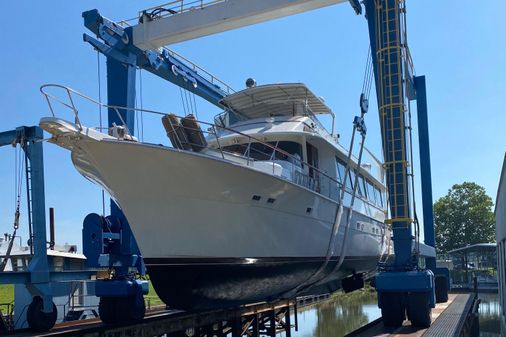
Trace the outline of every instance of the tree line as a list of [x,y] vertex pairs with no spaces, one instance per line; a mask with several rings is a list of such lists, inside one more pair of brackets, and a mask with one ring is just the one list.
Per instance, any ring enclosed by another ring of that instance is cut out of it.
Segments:
[[446,195],[438,199],[434,204],[434,219],[436,235],[436,248],[438,253],[445,253],[451,250],[469,245],[480,243],[495,242],[495,216],[493,210],[493,203],[492,198],[488,195],[483,187],[473,182],[463,182],[465,183],[453,185]]

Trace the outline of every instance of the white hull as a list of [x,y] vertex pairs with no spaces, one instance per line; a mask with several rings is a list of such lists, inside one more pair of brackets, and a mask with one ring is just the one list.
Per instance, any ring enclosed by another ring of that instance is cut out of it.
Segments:
[[[293,290],[311,279],[311,283],[326,287],[325,291],[333,291],[340,287],[339,280],[354,273],[367,273],[373,270],[381,256],[388,252],[387,232],[379,217],[375,219],[360,212],[354,212],[347,236],[343,262],[339,262],[348,210],[344,212],[330,259],[325,262],[338,207],[336,201],[285,179],[251,167],[213,156],[165,147],[115,139],[87,129],[79,133],[62,120],[48,119],[41,121],[41,126],[56,135],[65,129],[64,136],[55,140],[59,145],[71,150],[74,164],[81,174],[106,188],[126,215],[158,294],[168,304],[178,308],[204,308],[233,305],[293,295]],[[47,125],[64,125],[58,130]],[[321,266],[326,266],[323,271],[317,272]]]
[[[321,257],[326,255],[338,204],[314,192],[271,175],[225,161],[199,154],[137,143],[120,141],[84,141],[79,144],[83,152],[73,152],[72,158],[79,172],[105,186],[126,214],[144,258],[169,257],[241,257],[246,258],[269,257]],[[350,243],[346,251],[347,256],[380,256],[382,248],[377,242],[378,236],[353,229],[350,233]],[[343,241],[344,227],[341,225],[334,251],[338,252]],[[254,196],[260,196],[260,201],[253,200]],[[274,198],[272,204],[267,201]]]

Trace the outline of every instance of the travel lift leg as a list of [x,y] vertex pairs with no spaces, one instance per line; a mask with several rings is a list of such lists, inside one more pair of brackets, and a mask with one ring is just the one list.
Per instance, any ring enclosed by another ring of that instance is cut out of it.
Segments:
[[[395,256],[394,263],[383,268],[376,274],[376,286],[378,293],[378,304],[382,312],[383,321],[386,326],[401,326],[407,314],[408,318],[414,326],[427,327],[431,325],[431,308],[435,307],[434,276],[432,270],[419,268],[417,258],[412,252],[413,237],[412,232],[412,194],[409,187],[409,165],[407,152],[409,139],[406,135],[406,108],[410,94],[408,84],[412,82],[407,56],[407,49],[404,32],[405,10],[403,0],[365,0],[365,5],[370,37],[382,134],[382,140],[389,197]],[[433,226],[429,220],[426,226]],[[429,244],[434,245],[433,239]]]
[[57,312],[56,307],[52,300],[52,295],[50,283],[49,267],[47,257],[47,247],[45,213],[44,180],[43,151],[42,145],[43,133],[42,129],[37,127],[32,129],[34,134],[26,141],[24,149],[28,158],[30,164],[30,168],[26,167],[25,169],[30,171],[30,178],[27,184],[30,184],[32,203],[33,238],[31,238],[34,252],[35,253],[30,262],[28,269],[31,275],[31,281],[27,286],[32,294],[39,294],[38,296],[34,296],[32,302],[29,306],[27,312],[27,321],[29,325],[33,330],[44,331],[51,329],[55,324],[57,316]]
[[[414,88],[416,95],[418,124],[419,146],[422,196],[423,208],[423,219],[425,244],[435,248],[435,237],[433,213],[432,183],[431,176],[431,168],[427,109],[426,88],[425,76],[415,76],[413,79]],[[447,302],[448,298],[449,282],[449,272],[448,268],[436,268],[436,257],[427,257],[425,260],[426,268],[431,270],[435,275],[435,289],[436,303],[442,303]]]
[[29,278],[15,278],[20,273],[5,273],[0,279],[0,283],[24,283],[32,296],[32,301],[27,310],[27,323],[32,330],[39,331],[46,331],[52,328],[56,322],[57,312],[53,300],[50,282],[50,275],[47,256],[45,210],[44,183],[43,148],[42,144],[43,132],[39,127],[28,127],[22,126],[14,130],[0,133],[0,146],[20,144],[27,158],[25,169],[27,173],[27,188],[30,198],[29,203],[32,211],[33,231],[30,241],[33,248],[33,255],[28,266]]
[[[137,280],[135,273],[131,273],[131,268],[136,268],[136,273],[145,276],[145,267],[138,247],[126,217],[115,202],[110,200],[110,216],[104,217],[93,213],[86,216],[83,223],[83,250],[87,258],[87,267],[108,267],[113,269],[113,275],[108,279],[95,281],[95,295],[100,297],[99,314],[103,322],[111,324],[142,320],[145,313],[145,305],[143,295],[148,294],[148,282],[144,280]],[[135,100],[135,73],[136,69],[134,65],[122,63],[108,56],[107,61],[107,83],[108,105],[134,108]],[[108,108],[108,127],[126,127],[133,137],[135,115],[133,110]]]

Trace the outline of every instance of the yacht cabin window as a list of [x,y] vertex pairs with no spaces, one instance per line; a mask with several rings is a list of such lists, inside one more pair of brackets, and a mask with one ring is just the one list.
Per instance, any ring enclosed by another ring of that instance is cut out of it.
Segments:
[[369,200],[374,203],[377,204],[376,198],[375,189],[371,182],[369,181],[366,182],[367,188],[367,195]]
[[358,180],[358,192],[359,196],[364,197],[366,197],[364,186],[364,177],[363,179],[362,175],[359,175]]
[[[302,154],[302,147],[300,143],[289,141],[277,141],[275,142],[267,142],[271,147],[265,144],[256,142],[241,144],[236,144],[222,147],[224,151],[232,153],[251,158],[251,159],[260,161],[275,160],[282,160],[292,162],[301,167]],[[274,151],[273,146],[293,156],[293,158],[279,151]]]
[[[370,181],[365,178],[359,174],[358,179],[357,194],[359,197],[366,198],[372,203],[383,208],[384,204],[385,196],[383,192],[375,185]],[[343,161],[342,161],[336,157],[336,180],[341,184],[343,183],[346,167]],[[353,190],[353,184],[355,181],[355,177],[356,171],[349,171],[348,179],[346,182],[346,190],[351,193]]]
[[[340,184],[343,184],[346,168],[345,164],[341,160],[336,157],[336,177]],[[346,189],[350,191],[351,190],[353,189],[352,181],[354,181],[354,178],[352,178],[352,173],[350,170],[346,184]]]

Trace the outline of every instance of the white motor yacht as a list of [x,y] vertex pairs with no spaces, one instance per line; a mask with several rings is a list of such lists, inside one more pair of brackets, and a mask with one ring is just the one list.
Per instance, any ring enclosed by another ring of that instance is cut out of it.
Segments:
[[[390,229],[384,222],[387,214],[385,187],[380,178],[371,173],[370,166],[362,165],[340,145],[333,131],[329,133],[317,118],[324,114],[334,115],[323,101],[301,83],[254,86],[227,96],[221,101],[224,111],[215,118],[214,123],[204,123],[191,116],[163,115],[162,121],[172,146],[140,142],[124,128],[119,133],[117,125],[107,133],[72,122],[54,116],[41,119],[40,126],[52,135],[51,142],[69,150],[75,167],[82,175],[106,189],[125,214],[136,239],[157,293],[168,306],[181,309],[198,309],[230,306],[312,293],[333,291],[341,287],[341,280],[354,275],[363,275],[374,271],[378,262],[390,250]],[[351,217],[348,217],[352,195],[356,191]],[[338,216],[339,204],[343,206],[342,216]]]

